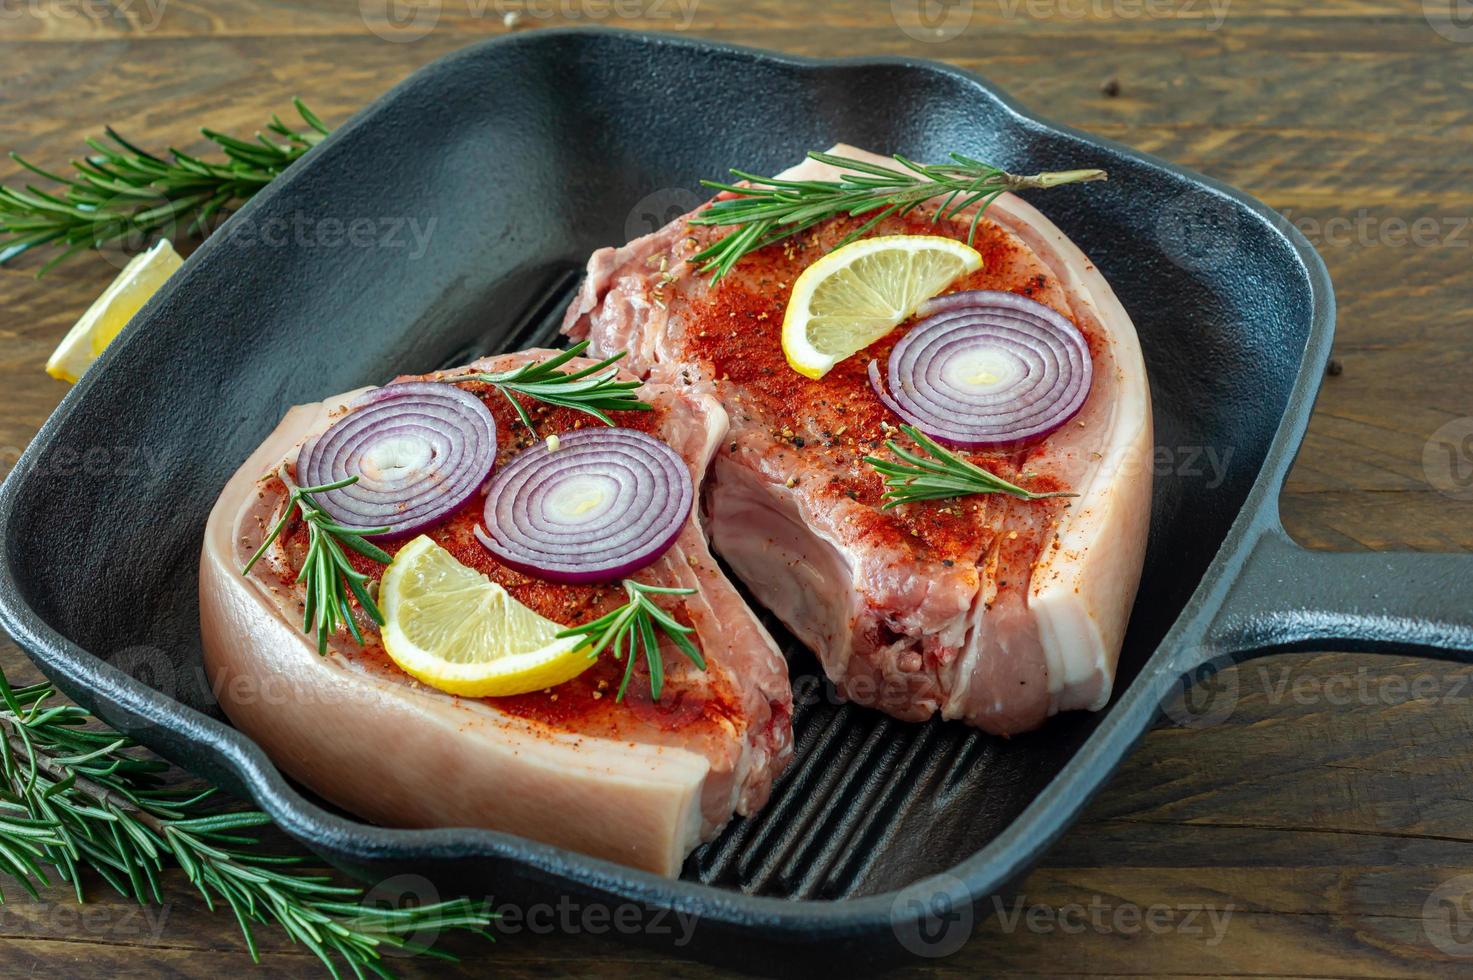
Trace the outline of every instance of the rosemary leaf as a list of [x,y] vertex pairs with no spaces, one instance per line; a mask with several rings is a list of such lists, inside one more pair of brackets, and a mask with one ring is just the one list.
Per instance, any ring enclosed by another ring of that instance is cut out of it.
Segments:
[[920,447],[920,453],[909,451],[893,440],[887,440],[886,445],[900,462],[870,456],[862,457],[876,472],[885,477],[886,495],[882,509],[890,509],[902,504],[987,493],[1002,493],[1025,500],[1077,496],[1066,492],[1034,493],[1005,480],[943,447],[913,426],[904,424],[898,427]]
[[638,380],[619,380],[616,363],[626,355],[621,352],[583,369],[566,373],[556,370],[586,350],[590,343],[584,340],[542,362],[529,362],[514,370],[502,372],[459,374],[438,379],[445,383],[481,382],[492,385],[508,400],[522,422],[535,437],[537,433],[531,418],[515,396],[519,394],[547,404],[576,410],[590,415],[609,426],[616,424],[607,413],[611,411],[650,410],[652,406],[639,399],[635,392],[643,383]]
[[483,930],[494,917],[482,903],[459,899],[406,909],[385,909],[359,903],[364,893],[357,887],[331,884],[331,879],[290,869],[304,858],[261,852],[256,838],[239,832],[270,824],[268,816],[258,812],[222,812],[203,808],[214,790],[186,797],[162,783],[165,764],[139,754],[130,738],[99,728],[80,706],[44,704],[55,695],[49,683],[14,689],[0,673],[0,871],[12,876],[28,894],[39,899],[38,886],[49,884],[47,869],[73,886],[79,901],[83,898],[79,869],[89,866],[121,894],[143,904],[162,901],[158,878],[170,861],[179,866],[211,909],[224,905],[234,913],[251,956],[259,958],[252,927],[275,924],[316,955],[334,978],[345,965],[353,975],[392,976],[382,956],[389,947],[453,960],[447,953],[421,947],[412,936],[449,930],[465,931],[490,938]]
[[305,593],[303,632],[316,633],[319,655],[326,655],[328,641],[342,623],[360,645],[364,639],[352,615],[348,594],[352,594],[375,623],[383,626],[384,616],[367,591],[368,577],[354,569],[344,551],[345,547],[385,565],[392,557],[365,538],[386,532],[388,527],[350,529],[336,523],[317,505],[312,495],[357,483],[358,476],[353,476],[334,483],[311,487],[294,487],[283,468],[277,475],[291,491],[282,516],[243,568],[241,574],[246,576],[280,534],[296,512],[308,528],[308,548],[297,581],[303,585]]
[[91,154],[73,162],[74,176],[67,177],[34,164],[14,153],[11,158],[31,173],[62,186],[55,195],[28,185],[22,188],[0,186],[0,264],[43,245],[62,250],[42,267],[38,276],[76,253],[117,242],[139,247],[168,232],[172,224],[184,225],[184,234],[205,234],[209,220],[249,199],[331,132],[299,98],[293,102],[306,128],[294,130],[274,115],[266,130],[279,139],[275,141],[258,132],[256,142],[241,140],[207,128],[201,132],[225,154],[224,162],[208,162],[171,148],[168,161],[141,149],[108,127],[105,140],[87,139]]
[[1048,172],[1028,176],[1012,174],[980,161],[953,152],[950,164],[923,165],[896,154],[897,168],[825,153],[809,152],[808,157],[846,170],[839,180],[795,181],[731,171],[744,185],[702,180],[706,188],[735,195],[716,201],[690,219],[692,225],[731,227],[735,229],[696,254],[692,260],[716,281],[726,275],[745,254],[805,231],[828,218],[844,215],[855,217],[870,215],[869,219],[839,244],[845,244],[867,233],[890,214],[906,215],[924,203],[940,196],[946,200],[930,217],[933,223],[977,205],[966,240],[972,244],[982,212],[1003,192],[1107,179],[1105,171],[1094,169]]
[[623,582],[629,602],[617,609],[588,623],[559,631],[557,638],[581,636],[590,640],[588,658],[593,659],[612,644],[614,659],[623,659],[627,648],[628,657],[615,700],[622,701],[632,676],[637,653],[644,657],[648,670],[651,696],[656,702],[661,698],[664,682],[664,663],[659,647],[660,635],[668,638],[701,670],[707,669],[704,659],[689,637],[695,629],[681,624],[651,599],[652,595],[691,595],[696,589],[647,586],[626,578]]

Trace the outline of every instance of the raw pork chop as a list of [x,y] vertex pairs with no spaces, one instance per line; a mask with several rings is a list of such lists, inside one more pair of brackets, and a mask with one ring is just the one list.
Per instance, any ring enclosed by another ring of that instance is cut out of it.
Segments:
[[[644,674],[632,681],[622,704],[613,700],[623,666],[608,655],[577,679],[546,691],[497,699],[464,699],[425,687],[401,672],[384,654],[370,622],[362,618],[368,644],[360,648],[342,629],[326,658],[317,656],[313,638],[301,632],[301,590],[291,582],[306,546],[300,520],[247,578],[239,571],[279,515],[285,486],[273,475],[282,461],[292,464],[304,439],[322,430],[357,392],[293,409],[227,485],[209,517],[199,576],[205,662],[223,709],[287,772],[328,799],[379,823],[407,827],[462,826],[490,827],[668,875],[677,873],[686,854],[731,818],[758,810],[791,754],[791,695],[781,654],[711,558],[696,512],[666,555],[634,576],[644,583],[698,588],[699,592],[666,607],[694,627],[709,669],[702,673],[667,643],[665,688],[660,702],[651,702]],[[545,617],[569,624],[587,622],[625,601],[619,586],[564,586],[533,579],[499,565],[472,535],[483,505],[480,496],[428,534],[463,562],[484,572]],[[663,438],[684,457],[698,486],[728,425],[725,411],[707,394],[648,384],[639,393],[656,411],[615,413],[616,421]],[[500,463],[531,439],[502,398],[487,391],[482,395],[497,419]],[[585,414],[527,403],[543,432],[594,425]],[[481,360],[466,370],[503,371],[552,353],[535,351]],[[359,569],[377,575],[382,567],[365,560]]]
[[[1008,480],[1024,474],[1031,490],[1073,490],[1073,500],[1022,501],[994,494],[881,509],[882,481],[860,458],[881,452],[899,420],[873,395],[864,373],[869,358],[885,359],[905,326],[814,382],[789,369],[781,352],[780,329],[791,283],[806,268],[859,223],[843,217],[747,256],[715,287],[686,260],[725,230],[691,226],[682,218],[626,246],[597,252],[563,329],[601,353],[628,350],[628,365],[654,379],[717,397],[732,419],[704,496],[713,544],[751,591],[818,655],[828,675],[846,697],[912,721],[940,713],[1003,735],[1029,730],[1057,711],[1104,706],[1143,562],[1150,501],[1151,411],[1144,365],[1133,325],[1103,277],[1058,228],[1020,198],[1003,194],[982,219],[975,242],[985,266],[951,288],[1012,290],[1068,315],[1089,341],[1096,380],[1077,419],[1037,445],[1013,454],[970,455]],[[964,240],[969,214],[935,225],[920,213],[883,222],[875,234],[940,233]],[[793,179],[833,179],[839,171],[811,159],[781,175]],[[829,152],[886,163],[891,161],[843,145]]]

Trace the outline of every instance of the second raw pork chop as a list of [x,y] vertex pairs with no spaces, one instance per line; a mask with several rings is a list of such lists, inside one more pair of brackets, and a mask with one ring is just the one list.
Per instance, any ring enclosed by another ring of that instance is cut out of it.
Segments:
[[[624,247],[597,251],[563,329],[604,355],[627,349],[625,365],[658,381],[712,393],[732,419],[706,487],[707,525],[716,549],[761,601],[818,655],[829,677],[846,697],[911,721],[940,713],[1000,734],[1026,732],[1060,710],[1101,708],[1107,700],[1143,561],[1150,507],[1151,409],[1145,369],[1134,327],[1104,278],[1059,229],[1019,197],[1002,195],[980,223],[975,243],[985,265],[950,288],[1004,290],[1023,294],[1067,315],[1088,340],[1095,375],[1091,394],[1077,417],[1043,441],[1013,453],[972,453],[968,457],[1008,480],[1026,476],[1029,488],[1072,491],[1076,498],[1026,501],[995,494],[882,508],[883,481],[861,458],[883,452],[901,420],[878,401],[864,373],[871,357],[883,363],[907,324],[814,381],[790,369],[781,350],[781,324],[793,280],[860,223],[844,217],[746,256],[715,286],[687,260],[728,229],[692,227],[683,217]],[[970,214],[933,224],[926,211],[882,221],[875,234],[942,234],[965,240]],[[780,176],[795,179],[834,179],[841,171],[810,159]],[[841,145],[829,152],[889,164],[886,159]]]

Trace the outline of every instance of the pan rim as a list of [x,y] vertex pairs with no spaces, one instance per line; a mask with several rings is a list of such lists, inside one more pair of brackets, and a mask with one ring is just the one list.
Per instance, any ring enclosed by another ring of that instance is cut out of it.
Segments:
[[[120,707],[153,726],[192,737],[241,783],[251,801],[300,842],[347,862],[483,858],[523,864],[567,886],[611,892],[627,899],[664,904],[711,921],[754,923],[791,934],[840,936],[891,922],[897,896],[942,883],[959,882],[971,902],[979,900],[1017,879],[1064,832],[1149,727],[1139,716],[1152,711],[1180,674],[1181,650],[1204,631],[1258,538],[1280,528],[1277,496],[1306,430],[1333,337],[1334,299],[1327,268],[1308,241],[1276,212],[1242,191],[1149,154],[1037,115],[976,73],[937,61],[894,56],[818,59],[684,36],[600,27],[547,29],[486,39],[450,53],[419,68],[335,130],[318,149],[323,150],[372,123],[392,102],[433,74],[500,49],[613,36],[628,44],[675,47],[802,69],[815,75],[832,70],[893,67],[952,76],[1036,131],[1107,149],[1206,191],[1257,218],[1291,246],[1311,294],[1309,334],[1283,415],[1248,495],[1193,594],[1142,669],[1075,754],[998,836],[945,871],[898,889],[857,898],[796,899],[751,895],[693,881],[669,879],[500,832],[475,828],[408,830],[380,827],[330,812],[295,790],[256,743],[238,730],[141,683],[60,635],[24,600],[7,547],[0,546],[0,624],[46,673],[80,689],[105,691]],[[94,369],[72,388],[36,434],[0,489],[0,531],[7,545],[18,497],[51,437],[104,373]],[[163,297],[185,288],[229,237],[217,234],[200,244],[195,260],[139,313],[145,321]],[[243,215],[268,206],[301,172],[294,168],[240,209]],[[147,331],[128,332],[103,355],[106,363]],[[1129,724],[1141,727],[1129,740],[1112,733]]]

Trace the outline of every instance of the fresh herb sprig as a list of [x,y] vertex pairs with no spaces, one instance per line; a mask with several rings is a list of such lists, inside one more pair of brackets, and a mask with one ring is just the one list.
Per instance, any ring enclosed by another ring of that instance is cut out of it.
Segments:
[[651,595],[691,595],[696,589],[656,587],[625,579],[623,583],[629,602],[604,616],[583,625],[569,628],[557,633],[558,638],[583,636],[592,640],[588,655],[593,660],[612,643],[614,658],[625,659],[625,670],[615,698],[621,702],[633,673],[637,652],[643,656],[648,666],[651,697],[658,702],[664,685],[664,664],[659,648],[659,634],[666,636],[701,670],[706,670],[706,664],[699,650],[688,637],[695,630],[678,622],[651,599]]
[[348,548],[385,565],[393,560],[389,554],[366,540],[365,536],[384,533],[387,527],[361,529],[342,526],[331,519],[317,504],[312,495],[351,485],[359,480],[356,475],[334,483],[310,487],[294,487],[283,469],[278,475],[291,491],[281,518],[241,571],[246,575],[286,527],[296,510],[308,528],[309,540],[307,553],[297,579],[305,588],[303,632],[316,632],[319,654],[325,654],[329,637],[337,630],[339,623],[345,624],[357,642],[362,645],[363,637],[351,613],[348,594],[352,594],[375,623],[384,625],[384,616],[367,590],[369,578],[353,567],[343,548]]
[[836,215],[872,216],[842,240],[841,245],[860,237],[891,214],[905,215],[934,198],[945,198],[930,219],[934,222],[953,217],[972,206],[981,204],[972,217],[967,242],[972,244],[982,213],[1001,193],[1107,179],[1104,170],[1086,169],[1018,176],[961,154],[951,153],[951,163],[932,165],[918,163],[896,154],[899,169],[827,153],[809,152],[808,157],[846,170],[839,180],[789,180],[732,170],[743,185],[705,180],[703,186],[737,196],[718,200],[689,220],[696,226],[740,226],[692,257],[718,281],[747,253],[802,232]]
[[12,158],[28,171],[62,185],[58,191],[0,186],[0,263],[45,244],[63,248],[40,269],[41,274],[77,253],[125,238],[137,246],[171,226],[186,225],[185,235],[205,232],[211,219],[251,197],[331,132],[299,98],[293,102],[306,128],[292,128],[275,115],[255,140],[243,140],[206,128],[201,133],[226,154],[225,162],[208,161],[171,147],[166,158],[142,150],[108,126],[106,140],[88,139],[91,154],[71,162],[76,174],[70,178],[42,168],[12,152]]
[[640,400],[634,392],[643,385],[640,380],[619,380],[616,362],[623,358],[626,352],[621,352],[580,370],[564,373],[556,370],[586,350],[590,343],[585,340],[543,362],[530,362],[508,372],[459,374],[438,379],[447,383],[482,382],[494,386],[510,403],[525,426],[536,436],[536,429],[530,416],[514,395],[521,394],[547,404],[581,411],[610,426],[616,425],[606,413],[610,411],[650,410],[652,406]]
[[483,930],[493,917],[482,904],[463,899],[398,910],[359,904],[364,892],[358,888],[331,884],[331,878],[290,869],[304,858],[263,852],[245,830],[270,823],[260,812],[223,812],[203,805],[213,791],[186,795],[164,784],[165,763],[139,755],[129,737],[95,726],[83,708],[58,702],[49,683],[13,689],[0,673],[0,870],[12,876],[34,899],[50,881],[47,870],[72,885],[80,902],[84,898],[80,870],[87,866],[121,894],[142,904],[163,902],[160,875],[169,861],[178,865],[211,909],[224,904],[235,914],[252,957],[259,960],[253,927],[275,924],[320,959],[335,979],[345,964],[354,976],[392,977],[381,955],[388,948],[454,961],[454,957],[416,942],[413,937],[460,929],[490,938]]
[[922,455],[908,451],[893,440],[887,440],[886,445],[903,463],[870,456],[864,457],[864,461],[885,478],[886,494],[882,510],[908,503],[987,493],[1002,493],[1025,500],[1077,496],[1068,492],[1035,493],[1013,484],[947,450],[913,426],[903,424],[898,428],[919,445]]

